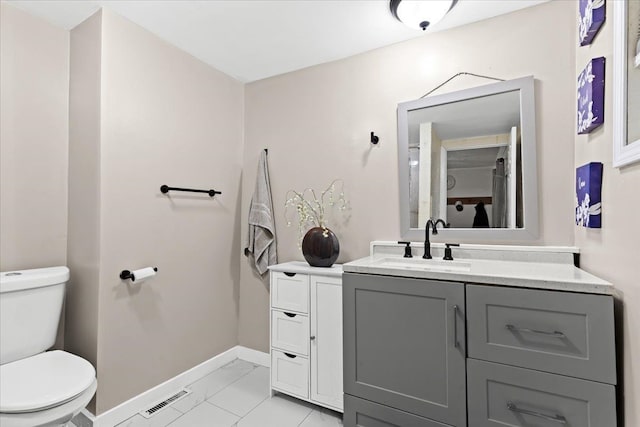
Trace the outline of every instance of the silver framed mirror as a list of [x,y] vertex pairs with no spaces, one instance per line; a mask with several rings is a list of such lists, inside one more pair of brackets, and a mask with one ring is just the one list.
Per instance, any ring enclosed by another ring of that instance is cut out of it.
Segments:
[[405,240],[423,241],[426,220],[441,218],[451,226],[441,231],[442,239],[484,241],[520,241],[538,238],[538,204],[535,117],[534,78],[530,76],[406,102],[398,105],[398,157],[401,236]]

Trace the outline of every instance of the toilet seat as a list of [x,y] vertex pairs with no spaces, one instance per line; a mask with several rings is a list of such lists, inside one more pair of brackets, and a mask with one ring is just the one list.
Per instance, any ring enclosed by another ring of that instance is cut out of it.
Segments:
[[94,395],[97,387],[97,381],[94,379],[93,383],[87,390],[77,397],[67,402],[51,408],[33,412],[11,413],[4,413],[0,412],[0,426],[5,427],[44,427],[67,426],[70,420],[84,408],[85,408]]
[[39,411],[61,405],[77,397],[87,390],[95,381],[96,372],[91,364],[82,358],[60,350],[54,350],[5,364],[0,366],[0,413],[19,413]]

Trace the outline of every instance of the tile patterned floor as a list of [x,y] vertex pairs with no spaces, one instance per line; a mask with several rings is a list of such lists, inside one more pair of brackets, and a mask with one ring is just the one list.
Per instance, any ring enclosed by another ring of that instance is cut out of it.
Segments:
[[281,394],[269,398],[269,369],[237,359],[187,387],[192,393],[163,409],[151,418],[147,419],[138,414],[115,427],[238,427],[341,427],[343,415]]

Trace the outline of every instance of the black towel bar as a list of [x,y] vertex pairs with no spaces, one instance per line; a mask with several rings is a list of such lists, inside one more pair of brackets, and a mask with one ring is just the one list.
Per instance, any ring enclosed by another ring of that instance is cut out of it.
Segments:
[[210,197],[214,197],[217,194],[222,194],[222,192],[218,191],[212,189],[208,190],[190,189],[186,188],[170,187],[166,185],[162,185],[159,190],[163,193],[167,193],[170,191],[194,192],[199,193],[207,193]]

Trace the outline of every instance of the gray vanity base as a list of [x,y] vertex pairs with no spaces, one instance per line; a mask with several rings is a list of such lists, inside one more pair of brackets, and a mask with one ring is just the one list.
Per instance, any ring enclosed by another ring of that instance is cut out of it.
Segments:
[[374,427],[449,427],[450,426],[383,405],[363,399],[357,398],[349,395],[345,395],[345,406],[349,408],[349,412],[345,412],[343,422],[345,426]]
[[524,427],[616,427],[616,388],[615,333],[612,296],[521,288],[372,274],[345,272],[343,278],[345,427],[378,427],[387,426],[410,427],[496,427],[501,426]]
[[504,365],[490,362],[467,359],[469,427],[540,426],[614,427],[616,418],[615,387],[611,385]]
[[463,426],[466,420],[465,383],[464,284],[458,283],[347,273],[343,275],[344,369],[344,390],[347,395],[355,396],[450,425]]
[[469,357],[613,384],[616,383],[613,300],[611,296],[476,285],[467,285],[466,293],[467,301],[468,349]]

